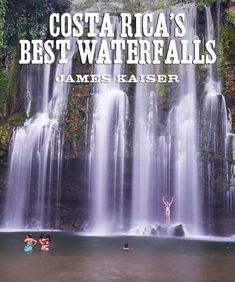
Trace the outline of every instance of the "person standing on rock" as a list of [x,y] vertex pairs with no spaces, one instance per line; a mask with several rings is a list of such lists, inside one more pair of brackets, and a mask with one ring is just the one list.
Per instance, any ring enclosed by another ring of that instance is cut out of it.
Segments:
[[173,202],[174,198],[173,196],[170,202],[165,200],[165,197],[162,197],[162,200],[165,206],[165,212],[166,220],[166,224],[169,225],[170,223],[170,208]]

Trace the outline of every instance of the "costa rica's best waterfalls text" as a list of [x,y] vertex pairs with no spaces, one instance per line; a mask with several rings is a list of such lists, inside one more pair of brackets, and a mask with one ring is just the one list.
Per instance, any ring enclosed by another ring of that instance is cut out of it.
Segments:
[[[102,18],[98,13],[76,13],[72,15],[68,13],[61,14],[51,14],[49,22],[49,31],[52,39],[44,41],[42,40],[20,40],[21,51],[20,64],[51,64],[55,62],[56,56],[54,50],[60,53],[59,64],[67,64],[65,51],[71,49],[71,44],[69,39],[57,39],[60,35],[65,38],[72,37],[77,38],[76,42],[81,59],[82,64],[88,63],[105,64],[160,64],[162,60],[164,64],[212,64],[216,62],[215,43],[215,39],[210,39],[204,42],[198,38],[191,38],[192,42],[186,39],[178,40],[174,40],[185,36],[188,31],[185,26],[185,19],[188,15],[184,13],[170,13],[166,15],[165,13],[159,13],[156,19],[152,13],[136,13],[133,17],[128,13],[120,13],[120,33],[116,40],[113,25],[114,18],[108,13],[105,13]],[[122,51],[126,51],[126,58],[124,63],[122,56]],[[115,54],[112,62],[109,50]],[[193,49],[189,51],[189,44],[192,44]],[[100,26],[100,31],[95,30],[97,25]],[[169,26],[173,26],[173,32],[169,30]],[[103,39],[99,43],[96,37]],[[86,34],[87,39],[81,39]],[[99,54],[95,57],[97,48]],[[133,26],[133,20],[135,24],[135,30]],[[152,38],[151,42],[148,38]],[[104,40],[107,38],[111,40]]]

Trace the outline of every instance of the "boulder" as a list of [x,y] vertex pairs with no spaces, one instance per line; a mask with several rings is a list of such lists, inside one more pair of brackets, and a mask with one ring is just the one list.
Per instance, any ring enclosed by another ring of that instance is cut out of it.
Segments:
[[173,233],[172,235],[174,236],[181,237],[185,236],[185,232],[182,224],[180,224],[173,227]]

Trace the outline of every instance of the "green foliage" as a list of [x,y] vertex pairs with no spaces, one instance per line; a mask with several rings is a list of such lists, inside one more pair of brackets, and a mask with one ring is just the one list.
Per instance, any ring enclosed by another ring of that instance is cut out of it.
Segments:
[[233,10],[228,9],[227,11],[226,9],[226,21],[227,25],[231,25],[234,29],[235,27],[235,11]]
[[[205,6],[210,6],[218,0],[196,0],[196,4],[199,10],[203,10]],[[227,0],[220,0],[221,3],[226,3],[229,1]]]
[[10,125],[6,124],[4,125],[0,125],[0,166],[4,166],[7,165],[7,154],[10,140],[12,131],[12,127]]
[[8,78],[8,73],[5,71],[0,67],[0,109],[2,112],[2,107],[4,106],[6,99],[6,92],[9,76]]
[[235,71],[234,67],[235,63],[235,29],[233,24],[226,16],[226,21],[221,38],[221,47],[223,56],[222,59],[222,64],[221,71],[223,75],[224,79],[224,94],[226,97],[226,101],[228,106],[231,110],[232,123],[233,127],[233,133],[235,130],[235,103],[234,105],[235,97]]
[[85,150],[85,139],[84,139],[86,128],[87,120],[87,100],[89,96],[85,96],[81,97],[75,95],[75,93],[71,93],[70,95],[68,112],[67,117],[65,124],[65,147],[67,152],[65,155],[69,154],[69,156],[73,158],[73,157],[77,156],[82,152]]
[[0,7],[0,52],[1,56],[4,56],[18,46],[20,39],[27,39],[29,40],[41,37],[43,37],[46,29],[47,29],[49,16],[51,13],[56,12],[63,13],[68,7],[69,1],[53,0],[1,0]]
[[4,47],[5,47],[4,44],[4,27],[5,21],[6,5],[6,0],[0,0],[0,49]]
[[[158,91],[157,91],[159,96],[163,98],[167,98],[167,97],[169,93],[170,84],[167,80],[167,82],[164,82],[156,83],[156,88],[157,86]],[[174,73],[169,69],[167,65],[164,65],[163,68],[161,75],[167,75],[165,76],[169,75],[176,74]]]
[[155,6],[154,9],[159,10],[169,7],[176,5],[179,2],[193,2],[191,1],[184,1],[170,0],[164,1],[166,0],[161,0],[157,1]]
[[229,49],[232,47],[230,46],[235,44],[235,29],[230,26],[228,26],[224,29],[223,33],[223,37],[222,40],[223,38],[222,45],[223,49],[227,52],[231,52],[233,51]]
[[[158,95],[161,97],[166,97],[169,93],[169,83],[167,82],[163,82],[165,83],[159,83],[158,90]],[[163,73],[162,75],[164,75]]]
[[11,135],[12,129],[12,127],[8,125],[0,125],[0,146],[1,150],[7,150],[8,148],[9,143]]
[[141,11],[144,9],[144,5],[141,2],[143,1],[129,0],[125,0],[124,3],[124,5],[123,10],[128,13],[133,13]]
[[18,58],[16,52],[13,57],[13,60],[11,68],[9,74],[9,79],[6,90],[6,101],[9,115],[10,114],[12,114],[15,110],[17,94],[17,85],[19,77],[20,67],[20,66],[18,63]]
[[10,116],[9,121],[10,122],[14,124],[15,126],[20,125],[25,121],[26,117],[26,113],[24,112],[19,112],[21,113],[16,113]]
[[17,57],[19,45],[19,40],[24,39],[30,40],[37,38],[46,38],[49,17],[51,13],[55,12],[62,13],[66,11],[69,6],[69,0],[11,0],[0,0],[0,109],[2,113],[4,108],[4,116],[8,114],[12,114],[16,111],[20,111],[19,92],[20,77],[21,68],[18,62],[18,57]]
[[196,4],[199,10],[203,10],[205,6],[209,6],[213,4],[213,3],[217,1],[215,0],[196,0]]
[[[144,1],[136,0],[125,0],[124,2],[123,11],[130,13],[142,12],[146,10],[147,10],[147,6],[146,6]],[[189,0],[190,1],[184,0],[186,1],[168,0],[159,0],[154,2],[156,3],[152,5],[152,9],[157,10],[163,9],[167,7],[170,7],[178,3],[179,2],[193,2]]]

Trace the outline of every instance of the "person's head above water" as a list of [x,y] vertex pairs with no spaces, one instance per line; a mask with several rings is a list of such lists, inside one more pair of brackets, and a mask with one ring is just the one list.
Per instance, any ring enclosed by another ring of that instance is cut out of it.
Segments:
[[49,234],[46,234],[45,237],[49,242],[51,242],[51,238]]
[[125,243],[122,248],[122,250],[127,251],[125,250],[130,250],[129,243]]

